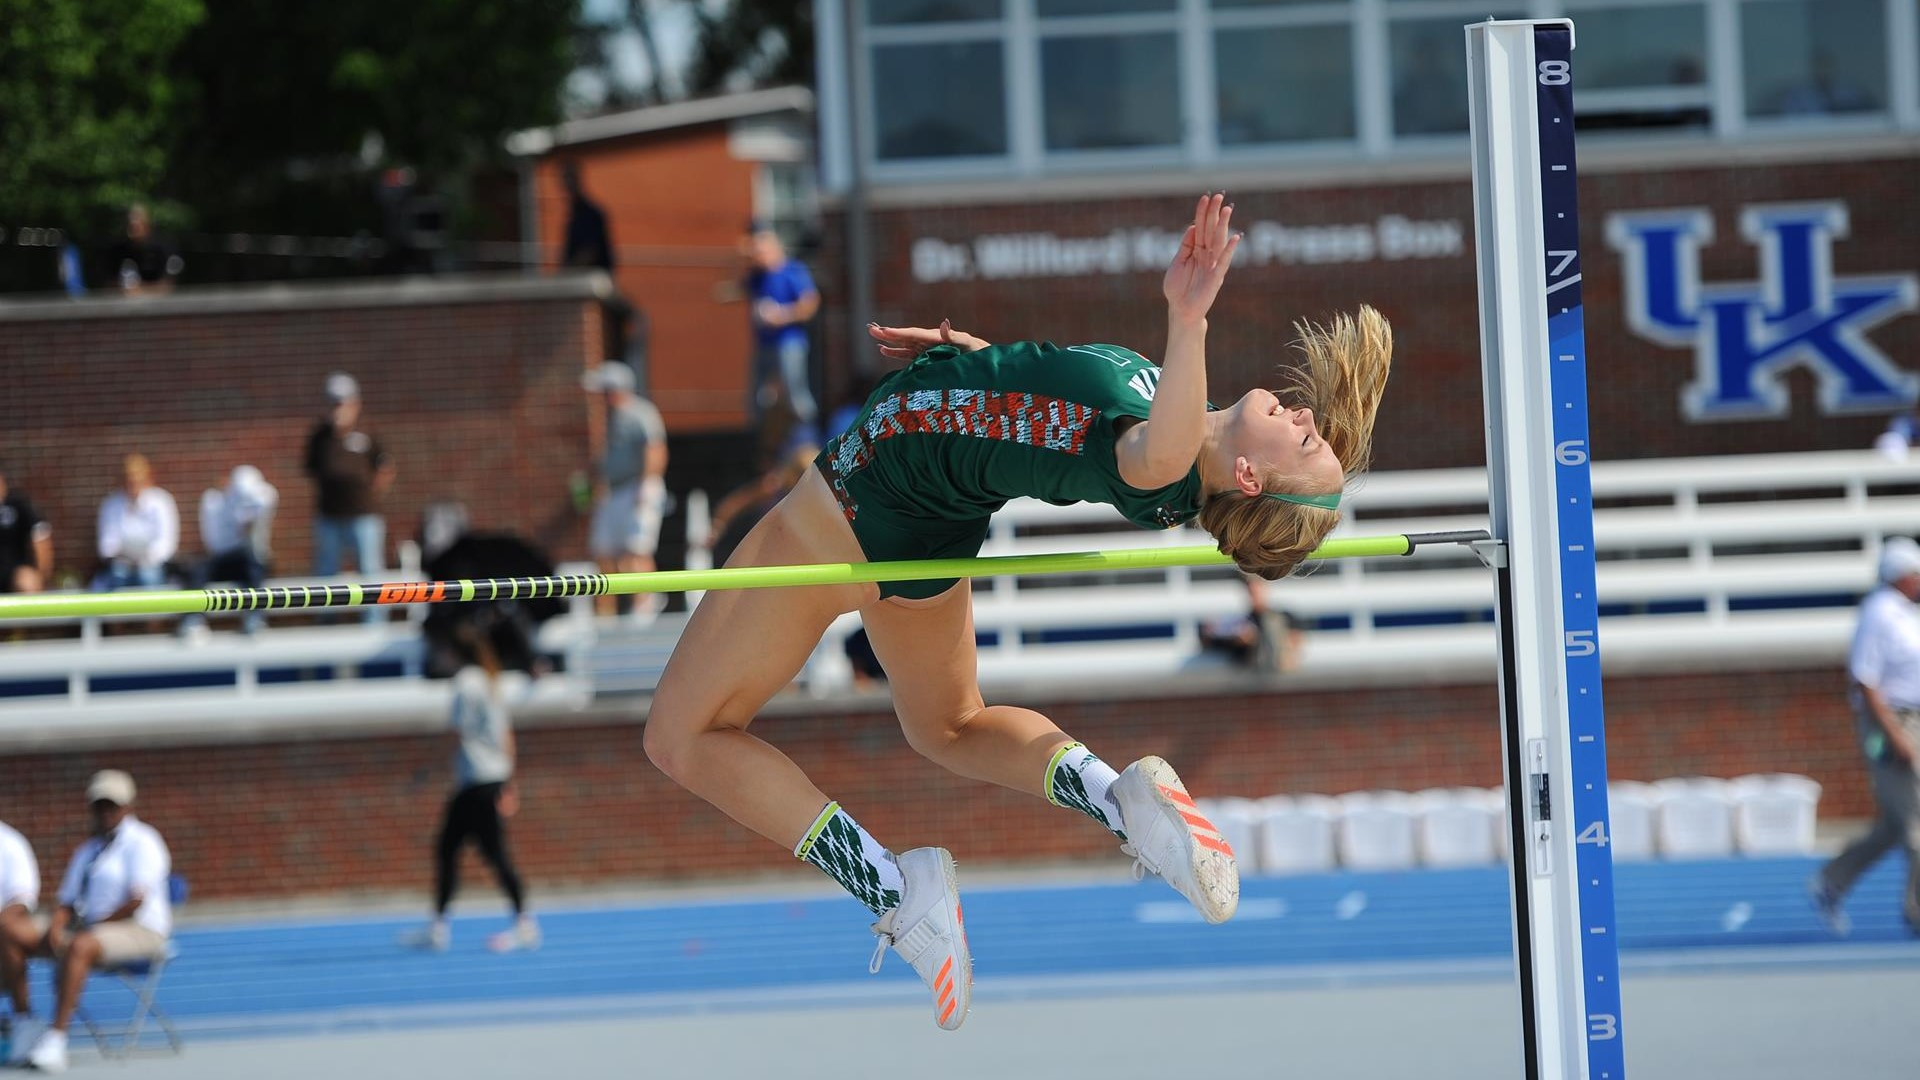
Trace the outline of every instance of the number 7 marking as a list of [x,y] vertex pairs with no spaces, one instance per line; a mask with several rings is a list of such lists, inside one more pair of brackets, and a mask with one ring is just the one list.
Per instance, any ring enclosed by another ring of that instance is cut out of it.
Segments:
[[1564,272],[1578,254],[1577,250],[1549,250],[1546,254],[1550,257],[1557,256],[1561,257],[1559,264],[1549,271],[1549,275],[1556,277]]

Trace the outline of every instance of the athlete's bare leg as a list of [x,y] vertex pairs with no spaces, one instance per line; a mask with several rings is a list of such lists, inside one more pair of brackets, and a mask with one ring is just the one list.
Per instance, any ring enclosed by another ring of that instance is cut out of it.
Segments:
[[964,581],[932,600],[876,599],[860,608],[874,651],[889,675],[895,708],[906,737],[916,751],[957,774],[1044,797],[1047,766],[1057,748],[1073,740],[1041,713],[1013,706],[984,704],[977,682],[977,663],[970,584]]
[[[746,731],[758,711],[799,672],[833,619],[879,596],[872,584],[710,591],[699,604],[680,639],[657,688],[645,730],[645,748],[651,760],[671,778],[755,832],[790,849],[805,835],[828,799],[786,755]],[[792,491],[750,531],[728,562],[729,566],[770,565],[865,561],[856,540],[819,472],[810,469]]]

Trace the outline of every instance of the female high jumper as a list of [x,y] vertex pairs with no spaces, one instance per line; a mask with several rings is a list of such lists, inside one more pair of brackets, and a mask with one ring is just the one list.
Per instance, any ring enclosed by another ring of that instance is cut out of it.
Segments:
[[[853,427],[825,447],[809,474],[740,542],[730,567],[977,556],[992,513],[1013,497],[1109,503],[1141,528],[1170,528],[1196,519],[1242,569],[1272,579],[1289,574],[1336,526],[1343,483],[1367,465],[1372,426],[1390,364],[1391,329],[1370,307],[1321,326],[1299,325],[1305,364],[1280,394],[1257,388],[1223,411],[1208,411],[1205,364],[1206,319],[1238,245],[1222,194],[1203,195],[1163,281],[1169,335],[1160,367],[1117,345],[993,345],[949,328],[868,328],[886,355],[913,361],[879,383]],[[1234,914],[1239,890],[1234,854],[1164,760],[1149,755],[1118,773],[1043,715],[1021,707],[985,705],[978,686],[970,587],[948,580],[710,592],[695,610],[658,685],[645,731],[645,751],[667,775],[741,823],[823,870],[876,915],[874,971],[890,945],[931,987],[938,1026],[956,1030],[969,1012],[971,969],[952,857],[944,848],[889,851],[782,753],[746,731],[759,709],[797,674],[836,615],[858,609],[890,682],[899,722],[911,747],[953,772],[1033,794],[1086,815],[1116,835],[1139,869],[1162,877],[1214,924]]]

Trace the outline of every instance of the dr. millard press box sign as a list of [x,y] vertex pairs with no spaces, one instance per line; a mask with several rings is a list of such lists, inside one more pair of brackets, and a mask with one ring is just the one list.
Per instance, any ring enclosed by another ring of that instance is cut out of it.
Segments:
[[[931,237],[918,238],[912,246],[912,275],[917,282],[1087,276],[1164,271],[1181,238],[1181,232],[1157,227],[1122,228],[1097,237],[1061,237],[1048,231],[983,235],[957,242]],[[1362,263],[1380,260],[1455,258],[1465,255],[1465,225],[1460,220],[1415,220],[1388,214],[1371,223],[1291,227],[1275,221],[1256,221],[1247,226],[1238,259],[1241,265]]]

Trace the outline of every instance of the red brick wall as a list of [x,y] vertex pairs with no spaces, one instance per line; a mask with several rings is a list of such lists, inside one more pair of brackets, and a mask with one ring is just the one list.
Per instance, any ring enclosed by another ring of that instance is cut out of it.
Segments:
[[738,246],[753,209],[753,180],[758,166],[730,153],[728,125],[716,123],[572,147],[540,159],[535,184],[541,240],[552,263],[563,251],[568,202],[559,174],[563,160],[577,164],[586,192],[606,213],[614,246],[624,252],[616,267],[616,282],[623,295],[644,311],[650,328],[647,388],[674,433],[738,428],[744,425],[750,337],[745,306],[738,286],[745,268]]
[[[449,777],[444,737],[409,736],[158,749],[100,749],[0,757],[0,816],[34,841],[47,875],[57,874],[84,827],[81,790],[95,768],[126,767],[138,778],[142,813],[164,832],[200,897],[231,897],[428,886],[427,853]],[[1495,693],[1488,685],[1073,703],[1032,702],[1116,765],[1150,752],[1168,756],[1198,794],[1241,794],[1495,784],[1501,779]],[[517,857],[537,888],[539,884],[793,871],[790,858],[671,784],[644,759],[637,724],[536,726],[520,732],[524,810],[511,826]],[[1863,816],[1871,810],[1836,669],[1774,672],[1615,677],[1607,685],[1612,775],[1630,779],[1793,770],[1825,784],[1824,816]],[[1110,856],[1112,844],[1098,830],[1034,799],[948,775],[908,751],[889,712],[866,706],[828,713],[769,716],[756,727],[889,845],[945,844],[964,862]]]
[[399,474],[384,503],[390,544],[416,534],[419,508],[440,497],[464,500],[480,527],[512,529],[546,544],[556,557],[584,557],[584,529],[571,507],[567,477],[588,464],[597,416],[577,384],[580,370],[599,356],[601,327],[597,301],[581,298],[251,310],[216,314],[171,314],[168,300],[150,301],[150,315],[95,315],[79,306],[71,318],[0,321],[0,374],[6,420],[0,426],[0,458],[14,487],[28,494],[54,525],[57,571],[85,577],[93,563],[98,502],[120,482],[122,456],[138,450],[151,458],[157,484],[174,494],[182,518],[182,555],[200,552],[197,507],[203,489],[222,485],[235,464],[256,464],[281,493],[273,546],[279,573],[307,572],[314,491],[302,470],[305,439],[324,411],[323,383],[329,371],[346,370],[359,379],[364,403],[362,426],[384,444]]
[[[1784,418],[1693,424],[1679,410],[1680,387],[1694,376],[1692,350],[1663,348],[1627,333],[1622,307],[1621,258],[1605,242],[1605,218],[1618,211],[1698,206],[1712,209],[1717,239],[1701,255],[1705,281],[1756,281],[1759,255],[1739,234],[1738,211],[1748,203],[1843,199],[1851,211],[1851,235],[1833,248],[1836,274],[1920,271],[1920,158],[1908,157],[1834,164],[1655,169],[1582,175],[1580,197],[1593,448],[1601,459],[1864,448],[1884,426],[1885,417],[1824,417],[1815,410],[1812,381],[1802,370],[1790,376],[1793,411]],[[1237,225],[1265,220],[1293,227],[1375,222],[1382,215],[1459,221],[1468,249],[1456,257],[1336,264],[1237,267],[1216,306],[1209,341],[1211,398],[1228,402],[1265,377],[1286,354],[1290,322],[1372,302],[1392,320],[1396,333],[1396,371],[1377,431],[1377,468],[1478,465],[1484,457],[1470,185],[1464,180],[1232,191]],[[1156,271],[991,281],[915,282],[909,258],[914,240],[929,236],[965,246],[979,235],[1036,231],[1074,238],[1106,236],[1113,228],[1177,227],[1192,214],[1192,195],[1162,197],[1043,199],[1022,204],[932,205],[878,211],[873,220],[875,317],[882,322],[937,323],[942,316],[993,341],[1023,337],[1122,343],[1156,356],[1165,335]],[[821,266],[827,286],[829,346],[824,352],[837,387],[862,337],[844,325],[843,224],[832,219],[823,231],[830,245]],[[1870,336],[1897,364],[1920,365],[1920,316],[1884,324]]]

